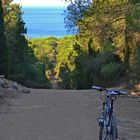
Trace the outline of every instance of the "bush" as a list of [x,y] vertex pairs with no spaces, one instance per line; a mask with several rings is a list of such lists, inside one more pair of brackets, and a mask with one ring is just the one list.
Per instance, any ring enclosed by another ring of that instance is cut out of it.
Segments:
[[137,45],[136,56],[136,72],[138,81],[140,81],[140,44],[138,47]]
[[122,65],[123,64],[114,63],[111,63],[104,65],[101,70],[101,76],[105,84],[106,84],[106,81],[109,81],[107,83],[108,85],[112,85],[116,83],[117,83],[117,82],[121,76],[123,72],[124,68]]
[[96,57],[95,57],[91,63],[92,63],[91,67],[90,70],[91,68],[91,73],[90,77],[95,85],[110,86],[112,86],[118,82],[118,80],[125,71],[123,63],[119,60],[118,56],[114,54],[111,50],[105,50],[105,51],[101,53]]

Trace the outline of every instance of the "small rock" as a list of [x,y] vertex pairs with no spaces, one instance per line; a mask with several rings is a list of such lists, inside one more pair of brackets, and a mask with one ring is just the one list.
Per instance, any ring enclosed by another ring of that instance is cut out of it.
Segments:
[[11,86],[9,86],[13,89],[18,90],[18,86],[17,82],[11,82]]
[[10,91],[17,92],[17,90],[12,88],[6,88]]
[[0,96],[4,95],[4,93],[0,92]]
[[9,84],[7,83],[3,83],[0,85],[4,88],[9,88]]
[[30,93],[30,90],[23,86],[14,81],[9,80],[3,77],[6,77],[4,75],[0,75],[0,87],[3,89],[8,89],[10,91],[18,92],[18,91],[26,94]]
[[4,82],[4,81],[1,77],[0,79],[0,84],[3,84]]
[[30,93],[30,90],[26,89],[22,89],[21,92],[26,94]]
[[4,75],[0,75],[0,78],[4,78],[5,76]]

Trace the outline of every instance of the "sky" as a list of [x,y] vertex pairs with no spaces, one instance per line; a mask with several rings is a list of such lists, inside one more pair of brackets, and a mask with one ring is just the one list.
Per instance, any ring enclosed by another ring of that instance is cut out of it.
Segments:
[[13,3],[17,3],[23,6],[66,6],[69,4],[64,1],[66,0],[14,0]]

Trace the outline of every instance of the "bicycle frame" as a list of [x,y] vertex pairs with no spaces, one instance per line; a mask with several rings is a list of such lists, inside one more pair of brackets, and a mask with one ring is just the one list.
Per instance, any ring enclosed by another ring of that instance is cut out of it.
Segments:
[[103,109],[102,114],[98,121],[99,123],[100,128],[99,135],[99,140],[116,140],[116,139],[118,136],[117,128],[116,117],[114,114],[114,108],[113,104],[115,99],[116,101],[117,95],[126,95],[129,93],[122,91],[116,90],[112,90],[100,87],[94,86],[92,86],[92,88],[101,92],[104,91],[106,92],[106,97],[104,102],[103,103]]
[[[105,102],[103,102],[103,112],[102,112],[102,117],[101,118],[99,118],[99,127],[100,125],[105,125],[104,122],[106,116],[106,114],[109,114],[109,121],[108,121],[108,124],[106,124],[106,125],[109,125],[110,121],[114,109],[114,106],[113,106],[114,101],[116,98],[114,98],[113,99],[110,97],[110,95],[107,95],[106,99],[105,99]],[[101,118],[103,118],[101,119]],[[102,119],[104,119],[102,120]]]

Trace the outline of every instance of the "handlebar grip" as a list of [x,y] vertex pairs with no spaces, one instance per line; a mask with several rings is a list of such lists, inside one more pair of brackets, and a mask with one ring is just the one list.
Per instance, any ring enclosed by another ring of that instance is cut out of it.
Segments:
[[93,89],[101,91],[106,90],[104,88],[96,86],[92,86],[92,90]]
[[118,93],[122,94],[127,95],[128,93],[129,92],[121,91]]

